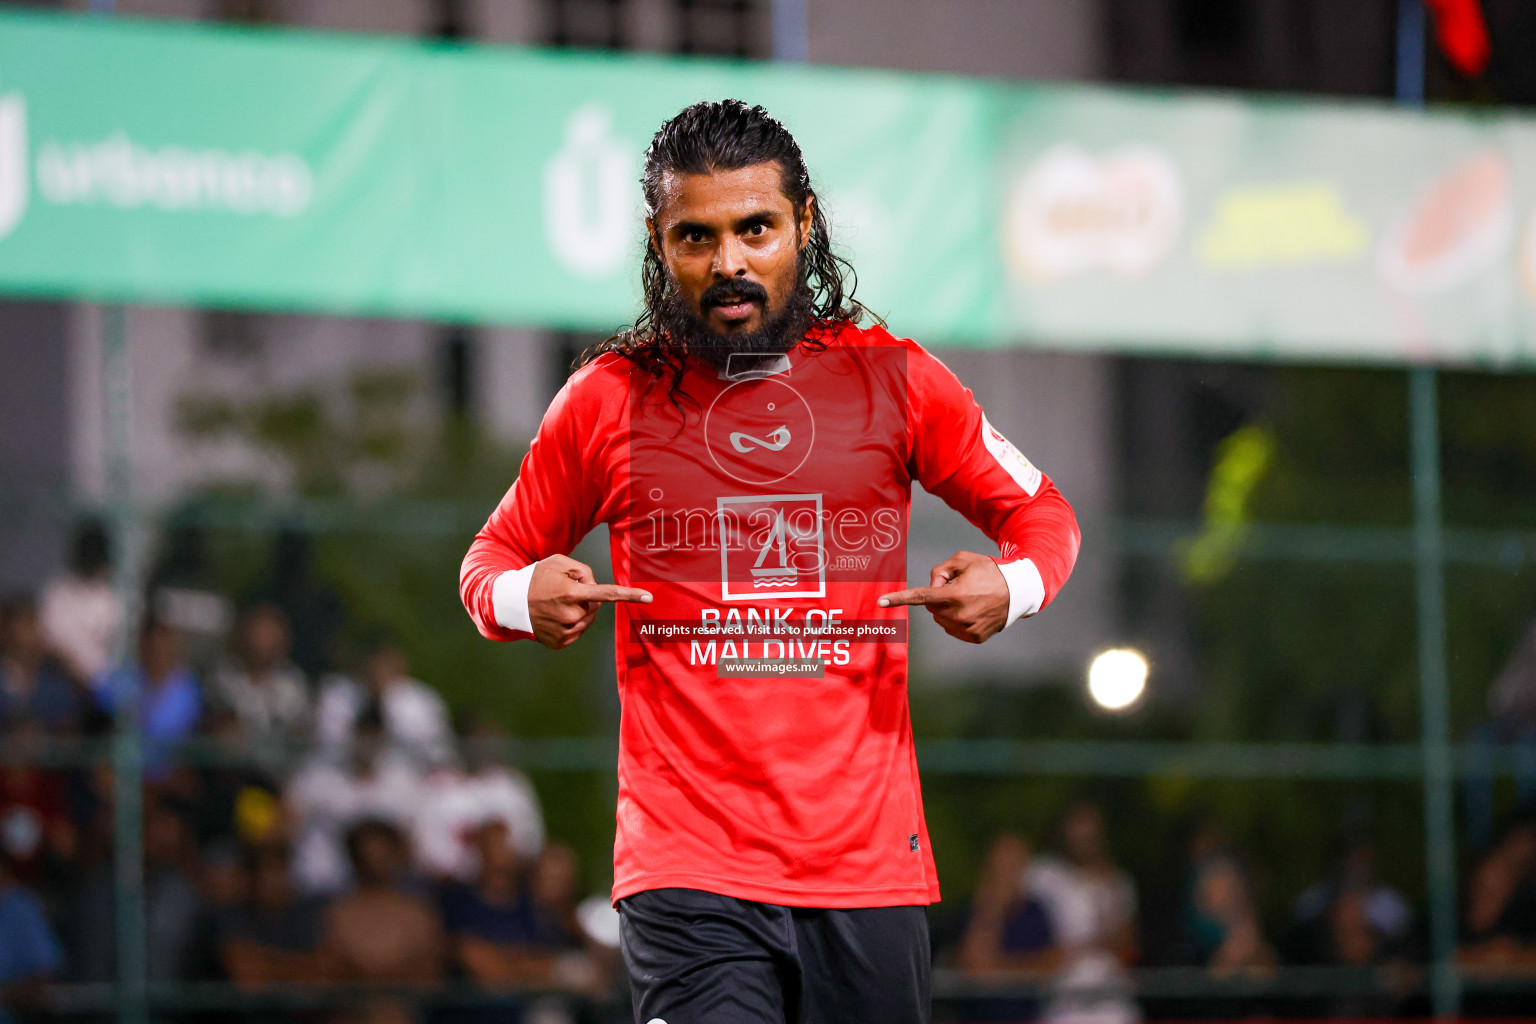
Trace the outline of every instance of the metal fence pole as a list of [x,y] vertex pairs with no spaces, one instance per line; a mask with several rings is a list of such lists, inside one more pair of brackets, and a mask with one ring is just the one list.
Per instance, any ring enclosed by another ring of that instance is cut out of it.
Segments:
[[[1417,618],[1421,713],[1426,877],[1429,911],[1431,966],[1430,984],[1435,1016],[1446,1019],[1458,1013],[1460,993],[1454,958],[1457,938],[1456,903],[1456,863],[1453,780],[1449,732],[1443,530],[1441,516],[1441,469],[1437,371],[1430,365],[1409,370],[1415,545]],[[1400,104],[1423,107],[1426,48],[1426,12],[1423,0],[1398,0],[1396,92]]]
[[[142,845],[142,756],[138,725],[138,687],[125,685],[115,697],[115,728],[113,748],[114,806],[113,834],[115,923],[119,1020],[125,1024],[143,1024],[147,1019],[146,990],[146,947]],[[139,618],[138,602],[140,578],[139,549],[140,531],[133,501],[129,429],[131,422],[131,377],[124,309],[117,305],[102,306],[102,363],[106,411],[105,462],[115,558],[114,583],[125,615],[121,653],[124,664],[133,659]],[[116,0],[89,0],[92,14],[114,15]]]
[[142,839],[142,764],[136,675],[125,670],[134,660],[139,618],[140,536],[133,495],[130,432],[132,413],[132,377],[124,309],[120,306],[102,307],[102,363],[106,409],[105,461],[115,556],[115,583],[124,611],[124,632],[121,648],[123,669],[115,678],[124,683],[114,695],[115,729],[113,748],[114,808],[113,831],[115,924],[119,1020],[126,1024],[142,1024],[146,1019],[146,947]]
[[1437,390],[1438,376],[1434,368],[1420,367],[1410,370],[1410,393],[1417,560],[1417,596],[1426,868],[1432,962],[1431,988],[1436,1016],[1446,1018],[1456,1015],[1460,994],[1454,959],[1457,939],[1455,830],[1449,725],[1442,525],[1440,503],[1441,482]]

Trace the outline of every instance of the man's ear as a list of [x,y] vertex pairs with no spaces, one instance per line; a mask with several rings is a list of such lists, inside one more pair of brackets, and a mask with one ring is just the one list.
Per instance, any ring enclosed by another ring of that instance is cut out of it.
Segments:
[[661,248],[653,218],[647,216],[644,221],[651,246],[659,256],[661,252]]
[[808,194],[805,202],[800,212],[798,221],[799,249],[803,250],[810,240],[812,227],[814,220],[814,207],[817,197],[813,194]]

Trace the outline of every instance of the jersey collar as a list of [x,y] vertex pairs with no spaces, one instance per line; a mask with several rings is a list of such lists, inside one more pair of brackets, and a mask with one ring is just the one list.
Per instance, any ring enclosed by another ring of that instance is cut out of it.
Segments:
[[787,353],[730,353],[727,358],[727,365],[719,371],[718,375],[720,380],[737,381],[760,379],[789,374],[791,370],[791,363]]

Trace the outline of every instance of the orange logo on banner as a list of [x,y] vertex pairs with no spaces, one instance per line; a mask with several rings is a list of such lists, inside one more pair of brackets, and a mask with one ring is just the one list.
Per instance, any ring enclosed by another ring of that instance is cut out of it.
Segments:
[[1506,251],[1513,229],[1512,176],[1508,158],[1498,149],[1485,149],[1463,160],[1433,180],[1383,235],[1377,265],[1383,282],[1398,291],[1411,294],[1429,294],[1464,284],[1490,269]]

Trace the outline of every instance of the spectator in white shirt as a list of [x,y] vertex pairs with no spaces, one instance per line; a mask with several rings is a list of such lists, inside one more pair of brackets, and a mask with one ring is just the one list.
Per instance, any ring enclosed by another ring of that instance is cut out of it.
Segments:
[[323,755],[337,764],[344,760],[351,745],[356,724],[363,708],[373,701],[379,707],[388,744],[394,752],[405,755],[421,769],[448,764],[453,759],[453,739],[446,705],[435,690],[409,675],[405,656],[390,643],[378,645],[367,659],[360,680],[338,675],[327,677],[322,686],[316,708],[316,735]]
[[348,763],[338,765],[319,758],[291,778],[285,798],[295,833],[293,875],[306,895],[335,893],[352,882],[351,870],[343,844],[347,829],[361,820],[384,820],[408,835],[413,830],[423,791],[421,776],[409,760],[390,749],[378,703],[367,703],[354,723]]
[[1140,1019],[1126,970],[1138,957],[1136,889],[1129,875],[1115,864],[1106,845],[1103,815],[1092,803],[1080,802],[1068,809],[1060,829],[1062,854],[1037,857],[1025,872],[1025,888],[1044,905],[1057,941],[1063,949],[1064,965],[1042,1019],[1052,1024],[1129,1024]]
[[311,700],[305,676],[290,659],[291,636],[286,616],[273,604],[259,604],[247,611],[240,621],[233,658],[222,662],[213,675],[208,698],[215,711],[229,711],[237,719],[246,738],[258,743],[306,736],[311,725]]
[[424,797],[415,820],[415,847],[419,865],[426,874],[466,882],[473,879],[480,867],[474,833],[488,821],[506,824],[517,858],[526,863],[536,859],[544,846],[545,830],[537,794],[525,774],[505,762],[505,733],[488,720],[474,720],[462,730],[460,749],[466,768],[446,766],[430,774],[425,782]]
[[110,667],[121,639],[124,617],[122,604],[111,583],[111,567],[109,543],[105,530],[99,522],[88,520],[79,527],[72,545],[70,574],[52,580],[43,588],[39,611],[39,623],[49,648],[80,683],[89,683]]

